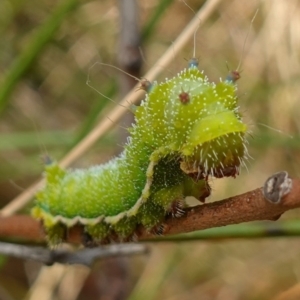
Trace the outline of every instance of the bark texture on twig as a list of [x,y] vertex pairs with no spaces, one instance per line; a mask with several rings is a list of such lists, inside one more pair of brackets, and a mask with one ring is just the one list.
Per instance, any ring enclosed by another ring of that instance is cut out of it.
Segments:
[[[261,220],[277,220],[285,211],[299,207],[300,207],[300,179],[295,179],[292,181],[293,187],[289,194],[284,197],[278,204],[271,203],[265,199],[261,188],[236,196],[220,201],[206,204],[187,209],[186,216],[177,219],[173,218],[166,221],[164,233],[166,235],[190,232],[194,231],[240,223]],[[143,231],[139,239],[145,239],[151,236],[148,231]]]

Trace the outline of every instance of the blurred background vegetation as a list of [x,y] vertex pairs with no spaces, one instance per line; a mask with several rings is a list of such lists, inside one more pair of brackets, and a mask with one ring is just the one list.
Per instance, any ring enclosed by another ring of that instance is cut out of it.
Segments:
[[[0,207],[4,206],[41,175],[43,168],[39,157],[46,153],[58,160],[86,135],[100,118],[105,118],[109,110],[116,104],[99,95],[94,89],[116,101],[120,100],[120,72],[108,67],[93,64],[98,61],[118,66],[117,58],[120,53],[120,11],[117,1],[105,0],[88,1],[70,0],[53,1],[47,0],[37,1],[1,0],[0,5],[0,189]],[[41,275],[40,264],[2,257],[0,275],[0,300],[23,299],[27,294],[27,299],[89,299],[168,299],[269,299],[300,283],[299,238],[277,238],[271,239],[204,241],[178,243],[152,244],[150,254],[145,256],[117,259],[96,263],[91,272],[85,267],[56,267],[60,285],[51,287],[51,276],[45,284],[37,280]],[[209,201],[221,199],[259,187],[270,174],[280,170],[286,170],[294,177],[299,177],[300,119],[299,99],[300,93],[300,5],[298,0],[284,1],[259,0],[253,1],[221,1],[217,9],[199,29],[196,35],[196,55],[200,61],[200,66],[212,81],[227,77],[227,65],[234,70],[242,57],[242,77],[238,83],[241,109],[251,130],[249,152],[253,158],[237,179],[212,180],[213,194]],[[180,1],[137,1],[139,7],[138,14],[143,55],[145,59],[142,74],[151,67],[177,37],[195,13]],[[83,167],[106,161],[120,151],[122,142],[118,141],[118,128],[127,126],[124,121],[102,139],[72,166]],[[172,76],[185,67],[193,52],[194,44],[192,39],[157,80]],[[205,1],[188,0],[188,4],[196,11],[202,6]],[[284,214],[283,219],[299,219],[299,210]],[[251,20],[258,8],[258,13],[245,43]],[[93,88],[85,85],[89,75]]]

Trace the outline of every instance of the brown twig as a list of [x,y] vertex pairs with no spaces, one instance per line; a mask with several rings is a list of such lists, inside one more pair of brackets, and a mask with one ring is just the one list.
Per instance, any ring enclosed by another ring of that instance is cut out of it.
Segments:
[[[286,172],[280,172],[273,175],[267,179],[263,187],[240,195],[216,202],[202,205],[186,209],[186,216],[179,218],[170,218],[165,220],[164,224],[164,235],[183,233],[204,229],[258,220],[277,220],[285,211],[300,207],[300,179],[291,180]],[[127,255],[145,252],[146,248],[139,248],[129,245],[115,245],[84,250],[77,252],[71,252],[64,250],[58,250],[52,251],[44,248],[0,243],[0,253],[13,255],[21,258],[32,259],[49,264],[56,262],[65,263],[78,263],[89,265],[96,259],[110,256],[121,255]],[[0,237],[9,238],[24,238],[28,240],[42,241],[46,242],[46,237],[40,223],[28,216],[11,216],[9,217],[0,217]],[[79,244],[82,240],[82,227],[75,227],[70,229],[66,240],[67,242]],[[146,240],[153,237],[153,233],[145,229],[141,229],[138,235],[139,240]]]
[[[300,207],[300,179],[289,179],[286,172],[281,172],[273,175],[267,180],[263,188],[259,188],[240,195],[212,203],[205,204],[186,209],[186,216],[179,218],[168,218],[164,223],[164,235],[184,233],[227,225],[259,220],[276,220],[286,211]],[[46,241],[45,234],[42,229],[40,223],[28,216],[13,216],[0,218],[0,237],[5,238],[21,238],[29,240]],[[81,243],[82,235],[82,231],[81,227],[74,227],[68,232],[67,242],[78,244]],[[145,229],[141,229],[138,235],[140,241],[153,237],[153,233]]]
[[[188,208],[185,216],[181,218],[172,218],[165,222],[165,227],[164,234],[167,235],[189,232],[234,224],[259,220],[277,220],[285,211],[299,207],[300,207],[300,179],[295,179],[290,181],[292,187],[285,197],[273,202],[266,199],[266,193],[263,192],[264,188],[259,188],[240,195],[219,201],[198,206],[192,208]],[[152,236],[147,231],[143,231],[139,239],[145,239]],[[275,177],[277,178],[279,173],[276,173],[267,180],[264,187],[269,183],[270,179]]]

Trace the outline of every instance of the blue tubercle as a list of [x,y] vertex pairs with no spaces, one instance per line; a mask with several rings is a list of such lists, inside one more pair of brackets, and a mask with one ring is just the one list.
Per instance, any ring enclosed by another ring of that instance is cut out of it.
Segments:
[[188,62],[188,68],[198,68],[199,64],[199,60],[196,58],[195,57],[191,58]]

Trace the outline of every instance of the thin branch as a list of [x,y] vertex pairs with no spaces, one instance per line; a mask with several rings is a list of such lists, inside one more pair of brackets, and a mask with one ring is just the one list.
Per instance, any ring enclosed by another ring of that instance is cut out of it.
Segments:
[[205,240],[209,241],[214,240],[219,240],[217,241],[232,239],[259,239],[285,237],[300,237],[300,224],[299,220],[284,220],[286,221],[272,222],[264,222],[252,223],[238,224],[230,225],[223,227],[210,228],[205,230],[199,230],[194,232],[172,235],[166,235],[166,236],[150,238],[144,241],[155,242],[177,242],[198,241]]
[[95,260],[108,257],[112,257],[124,255],[128,256],[129,255],[143,254],[147,252],[145,245],[139,244],[124,244],[104,246],[91,249],[85,249],[74,252],[67,250],[62,249],[56,250],[51,250],[41,247],[33,247],[14,244],[0,242],[0,250],[2,254],[13,256],[20,258],[32,260],[44,263],[44,264],[51,265],[55,263],[68,264],[81,264],[91,266]]
[[[107,117],[103,120],[75,147],[70,151],[60,163],[61,167],[67,167],[80,157],[102,136],[117,123],[129,107],[130,103],[134,103],[140,99],[141,93],[137,92],[135,87],[120,103],[120,105],[115,107]],[[168,49],[164,54],[144,77],[151,81],[152,81],[170,64],[174,57],[184,46],[193,35],[199,24],[200,19],[202,25],[216,8],[221,0],[211,0],[206,2],[204,6],[199,11],[178,37],[176,40]],[[29,202],[39,188],[44,184],[40,181],[35,183],[14,199],[5,207],[0,212],[0,216],[10,216],[20,209]]]
[[[141,78],[142,56],[140,51],[141,45],[140,31],[138,19],[139,13],[139,8],[136,0],[119,0],[120,22],[120,28],[118,52],[118,66],[125,72],[119,72],[118,79],[119,79],[120,95],[123,97],[135,87],[137,82],[137,78]],[[128,130],[124,128],[130,127],[134,122],[134,114],[125,114],[122,118],[119,124],[123,126],[119,129],[118,136],[118,144],[122,145],[126,144],[128,135]]]

